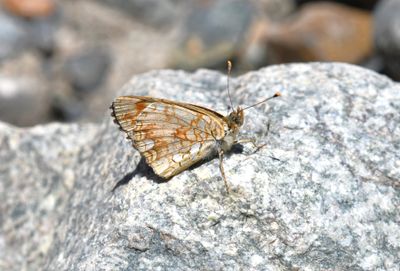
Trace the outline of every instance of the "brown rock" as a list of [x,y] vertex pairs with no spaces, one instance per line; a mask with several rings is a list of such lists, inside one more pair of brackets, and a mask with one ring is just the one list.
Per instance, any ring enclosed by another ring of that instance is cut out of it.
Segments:
[[54,12],[55,6],[54,0],[3,0],[2,3],[5,8],[10,12],[14,14],[19,16],[32,18],[35,17],[41,17],[50,15]]
[[266,40],[268,47],[269,53],[272,57],[271,62],[275,63],[303,61],[340,61],[344,62],[357,63],[369,56],[372,50],[372,23],[370,14],[360,10],[333,3],[311,3],[306,5],[299,11],[298,15],[285,23],[272,25],[266,30]]

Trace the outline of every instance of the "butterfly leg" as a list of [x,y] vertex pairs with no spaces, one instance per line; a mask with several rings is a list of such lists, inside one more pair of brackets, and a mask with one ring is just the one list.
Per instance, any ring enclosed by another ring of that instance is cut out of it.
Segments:
[[[268,144],[266,143],[259,145],[256,144],[256,139],[254,138],[243,138],[245,139],[240,139],[235,141],[234,144],[248,143],[252,143],[252,144],[255,149],[253,152],[253,154],[258,152],[258,151],[263,148]],[[269,133],[270,127],[270,122],[268,122],[267,126],[267,130],[264,136],[265,137],[267,137]]]
[[242,139],[237,140],[233,143],[236,144],[251,143],[255,149],[253,152],[253,154],[257,152],[261,149],[265,147],[268,144],[266,143],[259,145],[256,144],[256,139],[252,138],[244,138]]
[[224,153],[222,149],[220,149],[219,151],[218,149],[219,161],[219,165],[220,171],[224,181],[227,193],[229,194],[230,193],[230,189],[225,175],[223,164],[223,159]]

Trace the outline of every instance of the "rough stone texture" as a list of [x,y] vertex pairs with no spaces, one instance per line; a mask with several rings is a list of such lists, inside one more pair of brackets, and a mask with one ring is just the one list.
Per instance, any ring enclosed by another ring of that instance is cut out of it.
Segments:
[[79,158],[78,154],[85,151],[85,145],[89,144],[94,136],[98,131],[98,127],[90,125],[72,125],[52,124],[44,126],[39,126],[29,129],[14,128],[4,123],[0,123],[0,238],[0,270],[39,270],[43,269],[44,262],[52,246],[55,233],[60,231],[59,219],[64,216],[68,199],[79,184],[79,179],[75,170]]
[[[102,126],[52,125],[23,130],[4,125],[0,126],[0,198],[0,267],[9,270],[206,270],[275,270],[279,269],[326,270],[398,270],[400,254],[400,155],[400,85],[373,72],[351,65],[327,63],[274,66],[231,80],[233,104],[251,104],[279,90],[284,96],[260,107],[248,110],[243,134],[253,135],[269,145],[253,155],[251,146],[245,145],[242,150],[225,158],[225,170],[234,193],[227,195],[219,172],[217,158],[182,173],[164,184],[153,181],[146,168],[140,165],[140,156],[107,116]],[[208,106],[226,112],[226,77],[216,72],[201,70],[193,74],[171,71],[157,71],[134,77],[119,94],[152,95]],[[117,182],[130,174],[133,180],[112,190]],[[271,123],[269,133],[266,137],[267,123]]]

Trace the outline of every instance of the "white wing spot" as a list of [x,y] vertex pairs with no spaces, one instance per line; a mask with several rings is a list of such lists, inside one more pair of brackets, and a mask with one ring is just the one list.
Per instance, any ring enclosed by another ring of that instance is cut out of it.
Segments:
[[143,151],[147,151],[152,149],[154,146],[154,141],[151,139],[143,139],[142,141]]
[[178,162],[182,161],[183,157],[183,155],[178,153],[176,154],[174,154],[172,158],[173,161],[177,163],[180,163]]
[[169,159],[165,157],[155,161],[154,164],[153,170],[154,170],[156,174],[161,176],[166,177],[165,172],[170,168],[170,164],[168,160]]
[[171,107],[170,106],[160,103],[153,103],[147,108],[151,111],[155,112],[159,111],[157,112],[162,112],[166,110],[169,110],[167,109]]
[[190,153],[192,157],[196,156],[200,149],[201,145],[201,143],[197,143],[193,145],[190,150]]

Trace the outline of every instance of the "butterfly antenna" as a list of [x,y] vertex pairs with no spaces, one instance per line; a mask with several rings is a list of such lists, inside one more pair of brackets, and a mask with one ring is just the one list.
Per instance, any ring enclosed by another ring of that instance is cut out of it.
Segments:
[[229,59],[227,62],[228,75],[227,76],[227,87],[229,99],[231,107],[231,110],[235,110],[234,109],[230,93],[230,78],[232,66],[232,63]]
[[244,108],[243,110],[245,110],[253,107],[258,106],[258,105],[263,103],[274,98],[281,96],[281,93],[280,92],[276,92],[274,95],[265,99],[250,106]]

